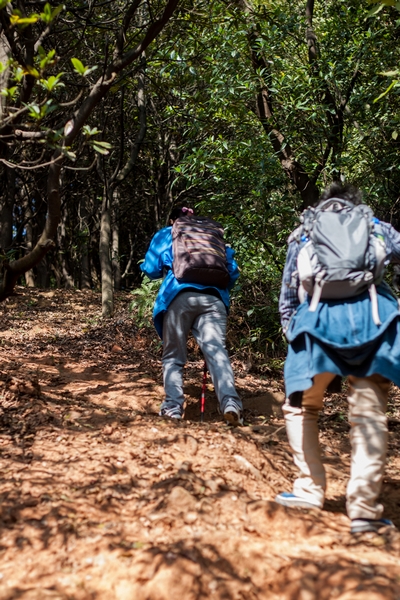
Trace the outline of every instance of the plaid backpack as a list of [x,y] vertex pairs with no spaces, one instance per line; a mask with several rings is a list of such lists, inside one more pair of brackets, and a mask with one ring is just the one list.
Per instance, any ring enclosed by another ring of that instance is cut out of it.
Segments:
[[224,238],[224,230],[220,224],[207,217],[191,216],[183,216],[175,220],[172,228],[173,250],[173,271],[175,276],[180,282],[195,283],[212,286],[225,289],[228,285],[230,278],[227,266],[226,252]]
[[364,204],[356,205],[341,199],[332,198],[323,202],[315,208],[308,208],[302,213],[300,226],[293,234],[301,245],[297,261],[297,272],[300,282],[299,296],[302,301],[306,292],[311,298],[309,311],[315,311],[320,299],[343,299],[355,296],[368,289],[372,300],[372,311],[374,322],[380,324],[376,291],[375,285],[379,284],[383,279],[387,255],[384,239],[379,222],[374,216],[372,210]]

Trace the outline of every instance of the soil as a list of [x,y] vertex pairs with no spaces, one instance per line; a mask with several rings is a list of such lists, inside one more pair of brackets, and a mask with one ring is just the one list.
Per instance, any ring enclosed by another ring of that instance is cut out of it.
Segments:
[[[322,452],[329,478],[327,500],[323,510],[286,509],[272,501],[278,491],[289,490],[295,473],[280,411],[284,396],[282,379],[247,373],[245,363],[233,360],[237,386],[245,405],[245,427],[233,428],[221,422],[211,384],[207,389],[205,421],[200,423],[199,400],[202,376],[202,359],[192,346],[185,374],[187,402],[185,420],[178,422],[156,416],[163,397],[160,361],[160,345],[154,333],[137,328],[129,310],[129,293],[118,294],[114,319],[100,319],[100,295],[94,292],[29,290],[18,287],[17,294],[0,306],[0,534],[0,600],[200,600],[400,600],[400,534],[395,530],[351,536],[345,510],[345,489],[349,471],[350,452],[345,394],[328,395],[320,422]],[[399,390],[393,387],[389,408],[390,434],[388,462],[382,496],[386,514],[400,529],[400,431]]]

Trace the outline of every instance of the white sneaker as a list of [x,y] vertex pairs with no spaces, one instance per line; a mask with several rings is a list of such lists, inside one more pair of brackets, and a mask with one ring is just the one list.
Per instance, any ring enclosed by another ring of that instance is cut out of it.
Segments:
[[180,406],[173,407],[167,408],[161,408],[159,415],[160,416],[168,417],[174,419],[182,419],[182,410]]
[[243,426],[243,420],[240,406],[235,399],[230,399],[225,406],[223,416],[225,421],[230,424],[234,426]]

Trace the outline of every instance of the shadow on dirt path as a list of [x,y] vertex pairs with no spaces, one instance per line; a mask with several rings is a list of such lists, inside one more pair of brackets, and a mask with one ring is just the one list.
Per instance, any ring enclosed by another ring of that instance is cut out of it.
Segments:
[[[345,490],[349,468],[349,445],[345,396],[330,395],[320,420],[322,453],[329,479],[328,495],[324,510],[285,509],[272,501],[277,492],[290,488],[294,472],[281,412],[283,397],[282,381],[250,374],[234,361],[237,384],[245,404],[245,427],[233,429],[221,422],[212,386],[208,383],[205,422],[200,424],[199,403],[202,369],[201,356],[193,352],[186,371],[187,408],[183,422],[173,422],[156,416],[163,396],[159,343],[152,332],[138,331],[128,311],[129,294],[120,294],[115,318],[103,323],[99,317],[99,295],[79,292],[43,292],[19,289],[19,295],[0,307],[0,600],[36,600],[50,598],[69,600],[169,600],[173,599],[258,600],[395,600],[400,598],[400,540],[397,531],[351,537],[345,510]],[[389,408],[390,426],[389,459],[382,497],[387,515],[399,525],[399,391],[394,388]]]

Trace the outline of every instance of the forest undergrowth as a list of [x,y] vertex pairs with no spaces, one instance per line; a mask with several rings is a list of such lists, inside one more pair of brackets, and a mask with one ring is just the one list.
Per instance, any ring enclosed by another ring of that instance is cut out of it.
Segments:
[[[287,509],[272,502],[277,491],[289,490],[295,473],[285,433],[281,409],[284,396],[281,376],[255,374],[240,354],[232,358],[237,384],[245,406],[245,427],[234,429],[221,422],[211,383],[207,391],[205,422],[200,422],[199,400],[202,369],[201,355],[190,345],[189,361],[185,372],[187,405],[184,421],[175,423],[157,416],[163,393],[160,362],[160,345],[154,333],[137,327],[129,309],[131,296],[127,293],[118,294],[114,319],[102,320],[100,294],[89,292],[17,288],[17,294],[0,305],[0,600],[134,600],[204,599],[219,600],[400,600],[400,533],[350,535],[345,509],[345,489],[349,471],[349,439],[345,393],[328,396],[320,421],[322,454],[330,482],[324,510]],[[389,454],[382,496],[387,516],[400,528],[400,391],[393,386],[389,407]]]

